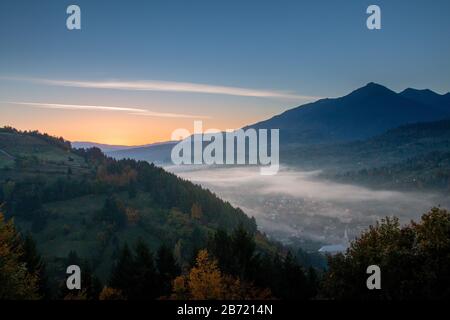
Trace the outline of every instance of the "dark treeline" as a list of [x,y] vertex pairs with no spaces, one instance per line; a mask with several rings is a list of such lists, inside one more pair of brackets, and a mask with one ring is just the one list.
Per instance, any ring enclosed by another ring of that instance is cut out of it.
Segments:
[[254,238],[242,228],[238,227],[231,235],[222,230],[217,231],[209,241],[208,250],[213,258],[217,259],[220,270],[227,274],[234,276],[242,280],[261,288],[269,288],[274,297],[282,299],[310,299],[314,297],[317,289],[317,272],[312,268],[306,270],[297,262],[297,258],[293,256],[289,250],[286,255],[274,254],[273,255],[257,252]]
[[[84,288],[89,292],[97,292],[96,299],[128,299],[132,300],[153,299],[170,299],[177,298],[176,279],[190,273],[195,268],[201,251],[209,252],[211,260],[217,263],[217,269],[213,270],[203,265],[204,273],[212,273],[216,271],[225,279],[231,279],[235,288],[239,282],[240,298],[250,298],[255,297],[255,292],[265,292],[264,298],[279,299],[312,299],[316,295],[319,281],[316,271],[312,268],[306,271],[297,263],[295,257],[289,252],[284,256],[257,253],[256,246],[252,235],[243,228],[239,227],[230,234],[220,230],[210,237],[207,248],[200,249],[193,253],[191,262],[181,267],[178,263],[173,253],[173,249],[163,244],[155,253],[151,252],[145,242],[141,239],[132,247],[125,243],[121,248],[110,275],[102,291],[88,285]],[[191,291],[206,290],[200,280],[191,284]],[[209,298],[236,298],[224,291],[221,296],[212,296]],[[81,290],[79,297],[85,298],[89,297]],[[91,285],[96,282],[88,281]],[[183,298],[193,297],[188,295]],[[67,296],[72,298],[74,294]],[[221,286],[219,281],[216,285]],[[68,297],[63,295],[59,297]]]
[[[91,271],[88,263],[71,252],[64,263],[80,265],[82,270],[82,289],[71,291],[65,290],[65,279],[61,279],[56,297],[49,295],[49,284],[45,270],[45,264],[37,252],[30,237],[20,237],[11,221],[6,221],[0,215],[0,281],[0,299],[43,299],[47,298],[100,300],[123,299],[290,299],[402,300],[421,299],[438,300],[450,298],[450,213],[444,209],[435,208],[422,216],[421,221],[401,227],[397,219],[387,218],[372,226],[353,242],[346,253],[329,256],[329,268],[322,274],[302,268],[291,254],[268,256],[262,255],[255,250],[254,239],[247,231],[239,227],[230,234],[220,230],[210,237],[207,247],[197,251],[192,262],[180,268],[171,248],[163,245],[153,254],[144,241],[140,239],[131,249],[126,243],[122,246],[107,281],[103,285]],[[382,290],[368,290],[366,286],[367,275],[366,268],[370,265],[377,265],[381,268]]]
[[[275,255],[271,256],[257,253],[253,236],[240,226],[230,234],[220,230],[210,237],[207,248],[194,252],[192,261],[181,268],[175,257],[173,248],[163,245],[154,254],[141,238],[131,249],[126,243],[120,248],[107,281],[103,284],[93,272],[88,260],[81,258],[72,250],[62,265],[78,265],[81,269],[81,290],[67,290],[66,285],[65,270],[61,269],[60,278],[49,281],[46,272],[46,265],[37,251],[34,242],[29,235],[24,238],[16,231],[12,221],[6,221],[0,215],[0,239],[7,244],[9,249],[0,251],[0,278],[5,285],[0,290],[0,299],[73,299],[92,300],[127,299],[131,300],[166,299],[177,298],[175,280],[190,272],[196,267],[206,268],[203,273],[217,272],[225,279],[230,279],[234,288],[238,287],[240,291],[239,299],[255,297],[255,292],[265,292],[263,298],[298,299],[310,299],[315,296],[318,284],[316,273],[311,269],[306,272],[289,252],[286,256]],[[209,250],[212,259],[218,265],[216,270],[209,269],[208,265],[196,266],[201,251]],[[192,291],[198,295],[198,291],[204,290],[201,280],[190,283]],[[225,293],[215,298],[236,298]],[[17,272],[25,270],[24,274],[18,277]],[[220,281],[214,285],[221,286]]]

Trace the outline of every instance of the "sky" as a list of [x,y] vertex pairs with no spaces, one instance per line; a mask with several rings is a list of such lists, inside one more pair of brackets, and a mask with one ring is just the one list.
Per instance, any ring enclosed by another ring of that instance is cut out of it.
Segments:
[[[398,92],[406,88],[429,88],[439,93],[450,92],[450,0],[347,1],[321,0],[310,1],[292,0],[265,1],[137,0],[70,0],[1,0],[0,5],[0,126],[8,125],[24,130],[38,130],[74,141],[89,141],[112,144],[136,145],[170,140],[172,131],[178,128],[192,129],[194,120],[203,120],[203,128],[232,129],[263,120],[291,108],[320,98],[341,96],[369,82],[378,82]],[[372,4],[380,5],[382,15],[382,30],[368,30],[366,26],[366,8]],[[66,25],[66,7],[76,3],[81,9],[81,30],[67,30]]]

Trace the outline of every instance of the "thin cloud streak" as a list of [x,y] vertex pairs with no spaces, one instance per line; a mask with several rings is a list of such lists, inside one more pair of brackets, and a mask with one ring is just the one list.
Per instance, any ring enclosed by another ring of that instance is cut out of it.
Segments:
[[51,103],[29,102],[4,101],[0,103],[2,103],[35,107],[39,108],[52,109],[75,110],[101,111],[125,112],[131,115],[144,116],[154,117],[173,118],[185,118],[200,119],[209,118],[208,116],[198,115],[194,115],[171,113],[165,113],[150,111],[142,108],[120,107],[107,106],[89,105],[81,105],[63,104]]
[[225,86],[220,86],[204,84],[185,82],[161,81],[157,80],[135,81],[83,81],[61,80],[57,80],[33,78],[9,78],[9,79],[29,81],[42,84],[59,86],[85,88],[123,90],[136,91],[151,91],[170,92],[193,93],[213,94],[237,96],[247,97],[268,98],[274,98],[298,100],[316,100],[322,98],[313,96],[301,95],[287,92],[270,90],[263,90]]

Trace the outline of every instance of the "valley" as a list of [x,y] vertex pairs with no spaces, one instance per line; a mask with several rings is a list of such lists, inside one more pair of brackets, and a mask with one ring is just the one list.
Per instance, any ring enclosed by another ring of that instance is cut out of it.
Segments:
[[[221,197],[255,218],[261,231],[286,244],[312,241],[316,243],[315,247],[308,246],[308,249],[317,248],[325,244],[341,243],[345,244],[377,221],[387,216],[398,216],[403,224],[413,219],[415,220],[432,207],[439,204],[444,207],[450,206],[450,197],[438,193],[410,191],[406,192],[387,190],[375,190],[347,183],[339,183],[324,179],[318,171],[306,172],[290,167],[283,167],[277,175],[272,177],[259,176],[257,168],[207,168],[192,170],[186,168],[168,167],[167,170],[210,189]],[[348,239],[344,238],[347,233]]]
[[345,96],[333,99],[324,99],[289,110],[272,118],[244,128],[280,128],[280,156],[281,170],[276,176],[264,178],[258,175],[256,168],[249,166],[174,166],[170,160],[170,151],[174,142],[153,147],[122,150],[106,153],[119,159],[128,157],[157,163],[171,172],[211,190],[256,219],[261,230],[276,239],[285,243],[314,241],[313,250],[323,244],[349,242],[344,237],[344,232],[351,239],[376,221],[386,216],[398,216],[403,224],[419,217],[433,206],[449,207],[450,177],[450,105],[449,94],[441,95],[428,90],[407,89],[398,93],[373,82]]

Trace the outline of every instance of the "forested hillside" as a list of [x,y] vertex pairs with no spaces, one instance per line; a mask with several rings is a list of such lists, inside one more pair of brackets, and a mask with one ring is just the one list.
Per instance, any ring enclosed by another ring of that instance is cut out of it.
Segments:
[[[74,150],[66,141],[35,132],[21,132],[11,128],[5,128],[0,131],[1,170],[0,257],[0,299],[84,299],[88,300],[147,299],[318,299],[410,299],[419,296],[426,299],[448,299],[448,262],[449,212],[435,207],[418,222],[401,228],[397,220],[387,219],[371,227],[353,241],[347,253],[329,257],[329,270],[304,268],[298,261],[310,261],[301,250],[295,256],[281,245],[271,242],[257,230],[255,221],[208,191],[148,163],[129,160],[116,161],[103,155],[98,148]],[[365,289],[366,265],[377,264],[384,270],[383,291],[370,292]],[[66,266],[74,264],[82,268],[82,290],[69,291],[65,286]]]
[[[67,292],[57,289],[65,276],[65,267],[69,264],[79,264],[88,270],[85,281],[89,283],[90,292],[83,292],[84,296],[99,296],[99,282],[120,290],[124,297],[132,298],[140,295],[139,291],[128,292],[133,283],[144,281],[138,276],[133,276],[146,264],[155,264],[154,281],[158,281],[157,291],[148,294],[154,298],[172,293],[171,281],[185,269],[191,267],[199,250],[209,248],[214,256],[223,257],[229,275],[277,291],[275,284],[269,282],[264,278],[257,279],[259,267],[278,268],[270,262],[275,258],[282,263],[287,252],[282,247],[269,241],[263,234],[259,233],[254,219],[248,217],[240,210],[221,200],[209,191],[182,179],[150,163],[131,160],[116,160],[107,157],[98,149],[72,149],[69,142],[36,132],[21,132],[11,128],[2,128],[0,132],[0,149],[2,156],[0,164],[0,200],[6,219],[13,218],[21,236],[31,235],[45,262],[51,295],[67,296]],[[293,259],[290,263],[297,268],[299,275],[304,277],[304,271]],[[240,260],[229,265],[230,257],[241,256]],[[227,249],[229,253],[218,251],[217,245]],[[133,274],[132,279],[122,279],[127,273]],[[105,294],[118,294],[114,290]],[[219,231],[220,238],[213,237]],[[277,274],[282,271],[272,270]]]
[[0,133],[0,148],[4,155],[0,163],[0,202],[7,217],[14,217],[17,224],[25,232],[31,232],[43,254],[50,260],[57,260],[67,256],[70,251],[75,251],[82,257],[95,260],[95,267],[106,272],[118,247],[126,241],[133,242],[140,237],[145,237],[148,243],[155,249],[164,243],[172,245],[179,244],[181,260],[189,259],[194,249],[206,241],[208,233],[220,227],[226,230],[232,230],[241,224],[252,234],[257,233],[254,219],[248,217],[241,211],[224,202],[208,191],[148,163],[129,160],[116,161],[105,157],[98,149],[73,150],[67,142],[34,132],[19,132],[13,129],[2,129]]
[[363,184],[372,187],[398,189],[427,189],[447,192],[449,185],[448,172],[450,172],[450,120],[405,125],[369,139],[355,142],[328,145],[300,146],[287,146],[281,150],[284,163],[306,170],[322,170],[325,178],[353,184]]
[[353,171],[335,175],[334,180],[340,181],[346,183],[358,184],[373,187],[385,189],[406,190],[418,190],[450,192],[450,152],[442,152],[436,151],[408,159],[401,162],[390,165]]

